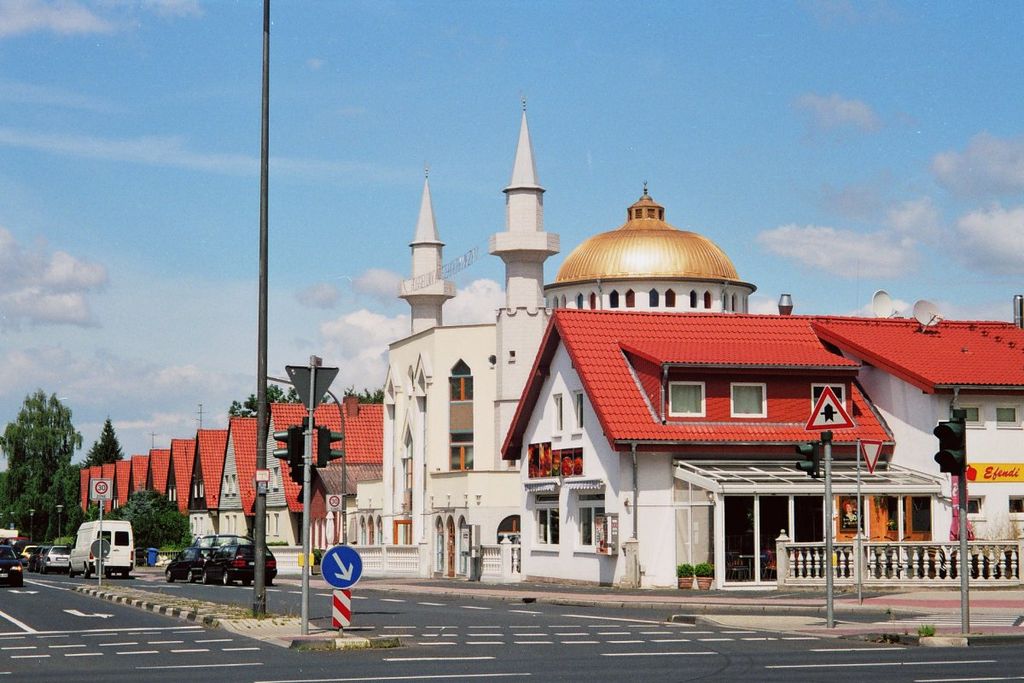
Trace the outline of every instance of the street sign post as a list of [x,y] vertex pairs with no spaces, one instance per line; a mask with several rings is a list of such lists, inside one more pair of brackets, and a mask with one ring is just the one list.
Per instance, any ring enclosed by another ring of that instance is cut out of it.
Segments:
[[326,503],[328,512],[338,512],[342,511],[343,505],[343,496],[340,494],[330,494],[326,496]]
[[806,431],[816,431],[851,428],[855,426],[853,421],[842,402],[838,398],[830,386],[825,386],[819,398],[815,403],[808,421],[805,426]]
[[113,481],[110,479],[92,479],[90,485],[90,500],[97,501],[103,501],[112,500],[113,494]]
[[332,625],[335,630],[340,630],[351,624],[351,590],[346,589],[344,590],[334,589],[332,597]]
[[863,457],[869,473],[872,475],[877,464],[883,443],[882,441],[872,440],[861,440],[860,444]]
[[362,571],[362,559],[358,552],[350,546],[338,545],[330,548],[326,551],[321,562],[321,572],[325,581],[334,588],[341,590],[348,589],[355,585],[360,579]]

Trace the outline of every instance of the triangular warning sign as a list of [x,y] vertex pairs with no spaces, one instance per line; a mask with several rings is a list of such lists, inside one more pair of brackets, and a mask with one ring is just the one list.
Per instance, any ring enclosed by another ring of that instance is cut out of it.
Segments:
[[815,404],[805,428],[809,431],[818,431],[832,429],[847,429],[855,426],[850,416],[830,386],[825,386],[820,397]]
[[868,469],[869,473],[873,473],[879,457],[883,443],[881,441],[869,440],[861,440],[861,446],[862,454]]

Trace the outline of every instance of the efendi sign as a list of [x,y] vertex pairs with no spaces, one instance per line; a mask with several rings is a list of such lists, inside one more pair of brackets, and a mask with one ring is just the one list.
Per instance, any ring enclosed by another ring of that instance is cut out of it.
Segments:
[[968,481],[979,483],[1017,483],[1024,482],[1024,463],[973,463],[968,466],[966,474]]

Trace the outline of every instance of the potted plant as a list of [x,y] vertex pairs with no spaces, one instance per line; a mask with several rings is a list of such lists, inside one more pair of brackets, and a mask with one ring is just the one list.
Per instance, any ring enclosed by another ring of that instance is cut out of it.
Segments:
[[714,565],[710,563],[699,563],[694,567],[694,571],[699,589],[704,590],[709,590],[713,581],[714,575]]
[[692,588],[695,571],[693,564],[683,563],[685,564],[679,564],[676,569],[678,588],[683,589],[688,589]]

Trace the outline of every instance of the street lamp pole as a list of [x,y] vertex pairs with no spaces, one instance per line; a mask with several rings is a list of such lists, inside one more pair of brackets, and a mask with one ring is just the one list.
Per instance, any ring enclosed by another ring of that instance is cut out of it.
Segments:
[[29,536],[34,540],[34,517],[35,509],[31,507],[29,511],[30,515],[30,532]]
[[58,515],[58,538],[62,536],[62,531],[61,514],[64,507],[62,504],[56,504],[56,508]]

